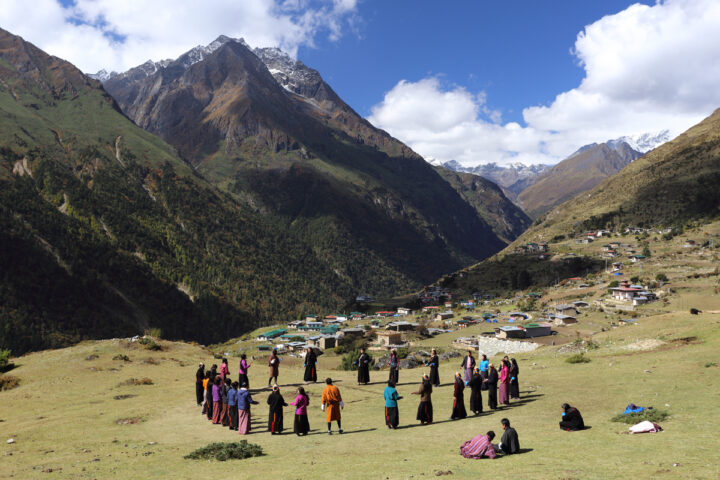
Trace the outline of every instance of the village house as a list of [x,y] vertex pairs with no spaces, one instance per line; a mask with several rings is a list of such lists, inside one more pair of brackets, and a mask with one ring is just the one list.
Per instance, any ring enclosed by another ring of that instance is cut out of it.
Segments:
[[305,321],[308,322],[314,322],[318,321],[318,315],[312,314],[308,314],[310,315],[306,315]]
[[386,326],[386,330],[405,331],[413,330],[419,325],[416,323],[412,323],[404,321],[400,321],[396,322],[391,322]]
[[288,323],[287,327],[290,329],[296,329],[305,323],[301,320],[296,320],[298,321],[293,321]]
[[436,321],[441,321],[448,320],[454,318],[454,313],[451,311],[446,311],[442,312],[439,312],[434,315],[433,319]]
[[378,311],[377,313],[376,311],[376,316],[381,317],[387,317],[394,316],[396,312],[394,311]]
[[287,331],[286,329],[274,329],[276,330],[271,330],[262,334],[258,335],[257,340],[260,341],[269,341],[274,339],[288,332]]
[[382,346],[389,347],[396,345],[402,344],[402,336],[399,332],[384,330],[386,331],[378,331],[377,334],[378,343]]
[[400,316],[407,316],[412,314],[413,313],[412,309],[404,307],[400,307],[398,308],[397,309],[397,314]]
[[566,313],[571,312],[575,314],[577,314],[577,308],[575,305],[565,304],[559,304],[554,307],[557,312],[562,313]]
[[341,334],[345,337],[362,337],[365,333],[364,329],[360,328],[347,328],[339,331],[340,335]]
[[[315,339],[314,347],[315,346],[323,350],[329,349],[330,348],[334,348],[337,344],[337,337],[330,335],[322,335]],[[308,344],[310,346],[312,346],[309,339]]]
[[693,248],[697,246],[695,241],[693,240],[686,240],[684,244],[683,243],[683,248]]
[[641,262],[646,259],[646,256],[642,255],[632,255],[631,254],[630,259],[632,263],[636,263]]
[[590,304],[588,302],[582,301],[578,300],[580,301],[574,301],[570,304],[577,308],[582,308],[589,307]]
[[298,330],[305,331],[311,331],[313,330],[318,331],[324,327],[323,322],[315,320],[306,320],[305,325],[298,326]]
[[518,338],[525,338],[525,330],[520,327],[514,326],[504,326],[496,328],[496,337],[501,339]]
[[552,324],[545,322],[540,323],[532,323],[526,324],[522,326],[525,331],[526,338],[530,338],[543,336],[547,336],[552,334]]
[[566,326],[578,323],[577,322],[577,318],[573,316],[561,314],[557,314],[551,316],[554,326]]

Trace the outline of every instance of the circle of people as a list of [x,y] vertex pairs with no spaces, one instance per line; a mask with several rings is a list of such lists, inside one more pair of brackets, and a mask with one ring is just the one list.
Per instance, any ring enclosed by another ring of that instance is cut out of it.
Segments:
[[[250,367],[246,354],[241,354],[237,381],[231,381],[227,359],[223,359],[219,368],[214,364],[207,372],[201,362],[196,373],[196,404],[202,407],[202,414],[214,424],[222,425],[243,435],[251,432],[251,406],[259,403],[253,399],[249,389],[248,371]],[[519,399],[519,367],[515,359],[503,358],[498,370],[483,353],[478,361],[469,349],[454,377],[451,420],[467,418],[463,390],[470,388],[469,410],[476,415],[483,413],[482,392],[487,391],[488,407],[492,410],[498,409],[498,402],[510,406],[510,399]],[[297,388],[294,402],[286,403],[277,384],[281,359],[274,349],[268,360],[269,373],[268,386],[272,390],[268,397],[268,431],[274,435],[283,432],[283,408],[291,405],[295,407],[293,432],[299,436],[307,435],[310,430],[308,415],[309,398],[303,386]],[[508,419],[502,418],[503,436],[498,444],[491,443],[495,436],[493,430],[461,444],[460,453],[467,458],[495,458],[499,453],[514,454],[520,451],[518,436]],[[420,396],[416,419],[425,426],[433,423],[432,387],[439,387],[439,358],[434,348],[425,366],[429,367],[429,374],[423,374],[419,390],[410,393]],[[397,350],[392,350],[389,362],[389,379],[383,393],[385,404],[385,424],[390,429],[397,429],[399,424],[398,401],[402,399],[395,388],[399,381],[399,361]],[[332,422],[336,422],[338,433],[343,434],[341,415],[344,404],[340,391],[331,378],[327,378],[321,397],[321,410],[326,413],[327,433],[332,434]],[[578,410],[564,403],[560,428],[570,431],[584,429],[583,419]],[[370,381],[371,359],[363,347],[356,361],[358,385],[367,385]],[[304,360],[304,382],[317,383],[317,356],[312,348],[308,348]]]

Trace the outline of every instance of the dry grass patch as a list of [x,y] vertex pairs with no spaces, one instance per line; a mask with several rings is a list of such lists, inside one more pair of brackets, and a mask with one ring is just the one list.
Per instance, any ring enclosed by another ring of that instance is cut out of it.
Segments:
[[20,381],[19,378],[12,375],[0,375],[0,391],[10,390],[19,386]]
[[138,379],[136,378],[131,378],[125,381],[120,383],[118,386],[124,386],[147,385],[153,385],[153,381],[150,379],[146,377]]

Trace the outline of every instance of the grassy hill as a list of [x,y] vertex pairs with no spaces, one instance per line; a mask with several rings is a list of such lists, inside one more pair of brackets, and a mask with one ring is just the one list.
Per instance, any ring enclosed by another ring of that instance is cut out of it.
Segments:
[[568,201],[537,219],[536,224],[516,240],[516,245],[528,241],[550,240],[557,235],[566,235],[599,228],[618,229],[627,225],[638,227],[681,225],[689,221],[716,218],[720,213],[720,194],[714,186],[720,182],[720,110],[716,110],[713,114],[672,141],[665,144],[630,164],[617,174],[610,177],[590,191]]
[[[712,479],[720,474],[713,455],[719,445],[714,432],[720,427],[720,404],[712,400],[717,396],[720,370],[716,353],[720,345],[720,305],[716,250],[682,248],[687,238],[720,238],[720,222],[687,231],[682,237],[652,242],[654,256],[644,266],[629,266],[625,274],[653,278],[659,271],[667,274],[672,293],[660,301],[640,307],[636,313],[637,325],[617,326],[618,315],[591,307],[576,326],[557,328],[564,347],[545,345],[534,351],[515,355],[520,365],[521,400],[504,409],[463,420],[449,421],[453,393],[449,381],[458,367],[455,358],[441,363],[441,385],[433,394],[436,424],[416,427],[417,397],[409,393],[417,389],[422,368],[400,371],[400,429],[392,432],[384,426],[382,390],[388,371],[371,372],[372,385],[357,387],[354,373],[335,370],[341,358],[330,351],[320,357],[319,376],[335,378],[347,405],[342,415],[346,434],[327,436],[319,401],[321,385],[309,385],[311,435],[300,439],[290,432],[276,437],[266,432],[266,389],[253,394],[261,404],[253,408],[254,432],[246,438],[210,423],[200,415],[194,399],[194,372],[198,361],[215,362],[209,350],[191,344],[160,341],[163,351],[152,351],[127,340],[91,341],[66,349],[33,353],[12,360],[18,366],[8,373],[20,379],[20,387],[1,393],[0,430],[16,443],[1,443],[0,477],[47,478],[49,469],[55,478],[103,478],[141,472],[144,478],[222,476],[231,470],[246,479],[265,478],[268,472],[290,478],[336,478],[340,470],[345,479],[431,477],[450,470],[454,478],[513,475],[530,479],[683,478]],[[505,416],[519,432],[522,454],[491,461],[468,461],[457,454],[461,442],[490,429],[500,432],[499,421]],[[185,460],[182,456],[213,441],[238,441],[242,438],[262,446],[266,456],[221,463]],[[631,402],[667,411],[671,417],[661,422],[664,433],[628,436],[627,425],[609,421]],[[565,302],[580,295],[591,303],[605,294],[610,275],[596,274],[586,278],[593,285],[585,290],[569,284],[543,289],[541,303]],[[288,401],[303,377],[300,361],[286,355],[280,369],[281,391]],[[578,407],[590,429],[569,434],[557,428],[563,401]],[[448,348],[457,335],[478,335],[484,327],[475,326],[419,342],[417,348]],[[266,358],[257,355],[250,370],[250,385],[257,388],[266,382]],[[585,350],[590,363],[570,364],[565,361],[572,352]],[[238,347],[234,342],[217,351],[231,353],[231,373],[236,372]],[[559,246],[593,256],[596,246],[569,244]],[[152,385],[126,385],[131,378],[152,380]],[[285,426],[291,426],[292,407],[285,408]],[[698,316],[688,314],[690,306],[704,311]],[[118,355],[128,355],[129,361],[114,359]],[[361,469],[347,469],[348,464],[362,465]],[[502,354],[490,358],[497,363]]]

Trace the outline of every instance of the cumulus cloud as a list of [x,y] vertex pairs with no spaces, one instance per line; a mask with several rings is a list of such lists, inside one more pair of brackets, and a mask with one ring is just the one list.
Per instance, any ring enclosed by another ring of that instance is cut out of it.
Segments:
[[444,85],[435,77],[416,82],[400,81],[373,110],[369,120],[407,143],[423,155],[445,161],[455,159],[466,165],[494,162],[556,163],[583,145],[619,137],[669,129],[674,136],[697,123],[720,106],[720,15],[720,2],[713,0],[667,0],[651,6],[634,5],[614,15],[606,16],[588,26],[578,34],[573,52],[586,75],[578,87],[558,95],[550,105],[529,107],[523,110],[524,126],[516,123],[499,124],[499,114],[488,114],[484,92],[475,95],[460,86]]
[[190,0],[76,0],[66,7],[57,0],[33,0],[33,8],[28,8],[26,0],[3,0],[0,12],[0,26],[5,29],[26,39],[49,53],[68,60],[87,73],[103,69],[123,71],[151,59],[156,60],[176,57],[195,46],[208,44],[220,34],[244,38],[250,45],[260,47],[271,46],[278,47],[295,56],[299,45],[313,45],[320,34],[334,41],[342,36],[344,25],[355,20],[357,0],[205,0],[201,2]]

